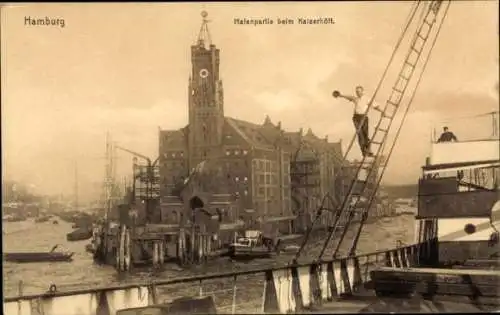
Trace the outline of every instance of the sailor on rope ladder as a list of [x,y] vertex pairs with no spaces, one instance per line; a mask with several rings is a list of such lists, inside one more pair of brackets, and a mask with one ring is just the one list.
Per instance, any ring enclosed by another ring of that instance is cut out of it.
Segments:
[[[363,156],[374,156],[370,148],[369,125],[369,120],[367,114],[368,110],[370,106],[370,102],[366,98],[364,92],[364,88],[361,86],[357,86],[355,90],[355,96],[341,94],[338,90],[333,92],[333,97],[340,97],[346,99],[354,104],[354,108],[353,121],[356,132],[357,130],[358,142]],[[378,104],[371,101],[372,108],[380,112],[382,112]]]
[[[367,219],[369,211],[388,163],[380,164],[380,156],[385,156],[384,160],[389,160],[391,156],[426,68],[450,5],[450,1],[435,0],[427,2],[415,1],[411,8],[402,31],[380,80],[370,100],[365,99],[363,86],[356,87],[355,96],[344,95],[337,91],[332,92],[334,98],[343,97],[354,104],[354,110],[353,121],[356,128],[356,133],[349,144],[343,157],[345,161],[357,136],[363,157],[356,167],[352,180],[340,206],[337,210],[334,221],[330,227],[317,261],[320,261],[328,248],[331,240],[337,231],[341,233],[335,239],[331,257],[335,257],[344,241],[348,231],[355,216],[361,219],[358,225],[354,228],[354,235],[348,248],[348,256],[355,254],[362,228]],[[398,51],[404,39],[409,32],[410,25],[415,23],[417,27],[413,32],[405,57],[388,98],[381,109],[372,101],[377,96]],[[369,136],[367,114],[372,107],[381,114],[375,125],[373,135]],[[309,234],[323,209],[320,207],[315,219],[309,227],[299,250],[292,261],[296,263],[308,240]],[[402,112],[402,117],[395,125],[395,137],[389,140],[388,136],[397,112]],[[376,174],[375,184],[368,185],[369,179],[372,174]],[[442,18],[437,18],[444,1],[446,3]],[[414,76],[416,72],[416,83],[410,87],[410,82]],[[421,18],[415,18],[417,11],[421,11]],[[381,170],[379,174],[373,172],[380,166]],[[427,41],[430,47],[424,52]],[[375,153],[370,150],[373,145]],[[419,71],[415,71],[420,63]]]

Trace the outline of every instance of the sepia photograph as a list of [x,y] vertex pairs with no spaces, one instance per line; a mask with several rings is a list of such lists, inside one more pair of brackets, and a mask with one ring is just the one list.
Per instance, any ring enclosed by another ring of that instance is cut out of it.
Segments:
[[3,314],[10,315],[127,315],[208,314],[469,313],[500,312],[500,201],[499,0],[405,0],[399,1],[235,2],[0,3],[0,78],[1,98]]

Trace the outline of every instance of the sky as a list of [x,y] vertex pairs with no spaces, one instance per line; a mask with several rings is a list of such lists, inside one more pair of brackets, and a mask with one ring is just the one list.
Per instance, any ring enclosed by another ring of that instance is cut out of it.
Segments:
[[[281,120],[283,128],[290,131],[310,128],[320,137],[328,136],[331,141],[343,140],[344,150],[353,135],[352,105],[330,97],[333,90],[351,93],[356,85],[363,85],[369,95],[374,92],[390,57],[412,4],[408,2],[385,2],[243,3],[122,3],[12,4],[1,7],[2,161],[3,177],[34,184],[41,193],[73,193],[76,164],[80,189],[90,194],[97,192],[104,175],[105,132],[121,146],[155,158],[158,153],[158,129],[178,129],[187,123],[188,78],[190,73],[190,47],[196,40],[201,23],[200,11],[207,10],[212,41],[221,51],[221,76],[224,86],[225,114],[229,116],[257,123],[263,122],[267,113],[275,123]],[[421,166],[429,152],[431,126],[439,121],[498,110],[498,1],[458,1],[452,3],[422,80],[382,181],[388,184],[408,184],[417,182]],[[234,18],[267,18],[332,17],[336,22],[332,25],[234,25]],[[64,18],[65,27],[24,25],[27,18]],[[119,174],[130,174],[132,155],[121,152],[117,161]],[[377,102],[384,102],[389,95],[386,87],[376,97]],[[395,81],[394,76],[387,79],[388,88]],[[457,122],[456,129],[464,126],[464,122]]]

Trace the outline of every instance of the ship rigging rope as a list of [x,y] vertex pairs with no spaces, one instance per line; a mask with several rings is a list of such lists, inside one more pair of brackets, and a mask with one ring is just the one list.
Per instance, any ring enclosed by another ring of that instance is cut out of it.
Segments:
[[440,122],[442,123],[447,122],[451,122],[460,120],[464,120],[474,118],[485,117],[494,115],[499,113],[500,111],[496,110],[498,111],[492,111],[485,113],[475,115],[465,116],[450,119],[444,120],[440,120],[435,122]]
[[[427,12],[424,18],[419,20],[418,25],[422,25],[416,30],[410,45],[412,50],[415,44],[418,39],[419,34],[422,29],[422,27],[430,13],[432,9],[432,4],[428,4],[430,5],[425,6],[423,10]],[[344,228],[335,248],[333,254],[335,256],[340,248],[345,237],[347,232],[347,228]],[[366,222],[368,212],[370,208],[371,204],[368,204],[363,210],[360,222],[360,225],[358,225],[358,230],[362,227],[361,222]],[[388,134],[386,134],[384,138],[382,146],[377,150],[382,153],[383,153],[388,140],[387,138]],[[348,214],[346,226],[349,227],[354,217],[352,212]],[[356,209],[358,203],[360,199],[358,198],[353,205],[349,205],[349,209]],[[372,201],[377,190],[378,184],[370,195],[369,199]],[[392,119],[388,126],[388,130],[391,126],[393,121]],[[369,177],[373,169],[370,169]],[[440,2],[439,0],[433,3]],[[436,17],[438,12],[435,12]],[[395,137],[394,141],[398,140]],[[404,90],[406,91],[406,87]],[[401,77],[401,71],[400,74]]]
[[[388,63],[378,84],[370,101],[369,106],[367,110],[371,108],[373,100],[374,100],[386,78],[387,73],[389,69],[393,62],[395,56],[410,26],[421,3],[421,0],[413,3],[412,7],[407,18],[406,24],[394,48]],[[348,193],[344,198],[343,202],[340,208],[340,213],[338,213],[332,227],[319,255],[317,260],[320,260],[329,244],[331,239],[335,232],[339,224],[340,219],[345,212],[346,204],[352,193],[356,179],[363,165],[365,158],[364,156],[363,159],[359,166],[351,184],[349,188]],[[360,132],[361,126],[363,124],[360,124],[359,128],[357,128],[353,138],[352,138],[348,148],[344,157],[344,160],[350,151],[358,133]],[[347,224],[343,229],[347,230],[348,226]]]
[[[422,67],[422,70],[416,83],[415,87],[412,92],[408,105],[404,113],[399,126],[396,132],[394,141],[391,146],[388,155],[387,162],[392,154],[403,126],[408,113],[417,91],[420,83],[422,79],[431,56],[435,45],[439,36],[442,26],[447,15],[451,2],[449,0],[444,12],[443,17],[440,22],[437,30],[436,35],[431,45],[425,61]],[[356,250],[359,238],[365,221],[367,216],[363,216],[362,218],[355,237],[352,242],[351,247],[349,250],[349,256],[354,255]],[[386,164],[382,167],[382,171],[377,181],[375,190],[377,190],[380,184],[386,169],[388,163],[384,163]],[[367,209],[371,207],[374,199],[374,195],[373,193],[369,201]],[[382,150],[384,149],[386,143],[385,141]]]
[[[349,255],[352,249],[356,247],[362,227],[367,218],[367,214],[373,202],[374,194],[372,192],[367,208],[366,206],[362,215],[356,236],[353,240],[351,249],[349,251]],[[345,237],[347,230],[344,230],[336,247],[334,253],[334,257],[339,249]],[[415,87],[406,111],[408,111],[421,79],[420,77]],[[434,41],[431,45],[430,49],[426,57],[429,58],[430,54],[439,35],[439,32],[437,32]],[[383,174],[382,172],[381,175],[378,179],[374,193],[379,185]],[[393,142],[391,152],[397,140],[397,137],[399,134],[400,129],[399,129],[396,137]],[[385,141],[380,149],[382,153],[387,143]],[[445,16],[444,15],[440,25],[437,30],[440,31],[441,25],[444,20]],[[350,224],[353,218],[354,217],[350,216],[347,224]],[[412,42],[412,46],[413,46],[417,37],[417,34],[415,34],[415,38]],[[424,71],[425,71],[425,67],[423,67],[420,76],[422,76]],[[425,60],[424,65],[425,66],[427,65],[428,59]],[[402,128],[403,120],[402,120],[399,128]],[[429,6],[427,10],[431,10],[431,6]],[[423,23],[424,21],[419,22]],[[383,169],[385,172],[385,168]]]
[[[421,1],[417,0],[413,4],[407,17],[405,25],[397,42],[394,48],[388,63],[370,100],[367,110],[368,111],[372,106],[373,101],[378,93],[386,77],[388,71],[399,48],[420,5]],[[323,209],[323,202],[317,211],[317,215],[306,231],[306,235],[299,249],[294,258],[294,261],[297,261],[309,238],[311,232],[316,222],[319,220],[321,212]],[[345,196],[344,201],[341,207],[337,212],[333,223],[333,227],[329,234],[319,257],[321,258],[338,224],[339,220],[342,215],[342,209],[344,208],[346,200],[350,196]],[[348,155],[354,143],[354,142],[362,127],[362,122],[356,129],[356,131],[353,136],[343,157],[342,162],[346,161]],[[349,189],[352,190],[353,183]],[[357,172],[359,174],[359,168]]]

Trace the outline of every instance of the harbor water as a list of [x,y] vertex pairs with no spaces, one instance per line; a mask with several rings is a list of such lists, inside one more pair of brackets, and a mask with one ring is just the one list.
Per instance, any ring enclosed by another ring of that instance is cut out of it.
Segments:
[[[237,271],[283,265],[289,262],[293,256],[284,254],[271,259],[262,259],[249,262],[234,262],[226,258],[215,259],[202,266],[194,266],[182,269],[174,264],[168,264],[158,271],[151,268],[141,268],[125,274],[118,274],[112,266],[97,265],[93,262],[92,255],[84,250],[89,241],[71,242],[66,241],[66,234],[72,231],[71,224],[60,220],[58,224],[53,224],[52,220],[42,223],[36,223],[32,221],[14,222],[3,222],[3,252],[9,252],[50,251],[53,246],[59,244],[58,250],[74,252],[73,262],[65,262],[17,264],[3,261],[4,297],[18,296],[20,292],[25,295],[46,292],[51,284],[56,284],[59,291],[62,291],[140,281],[168,279],[208,273]],[[366,225],[363,229],[358,245],[358,253],[364,253],[396,247],[398,241],[408,244],[412,243],[414,238],[414,215],[402,215],[389,218],[384,218]],[[322,246],[321,240],[315,240],[308,243],[299,261],[310,261],[316,258]],[[352,237],[352,230],[345,237]],[[22,280],[22,292],[18,291]]]

